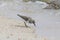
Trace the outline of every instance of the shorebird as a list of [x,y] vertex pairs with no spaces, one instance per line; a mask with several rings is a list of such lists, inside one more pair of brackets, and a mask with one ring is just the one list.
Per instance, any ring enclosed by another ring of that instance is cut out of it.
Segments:
[[34,26],[36,26],[35,21],[36,20],[34,20],[30,17],[24,16],[17,14],[17,16],[18,16],[25,20],[24,24],[25,24],[26,27],[28,27],[26,24],[26,22],[34,24]]

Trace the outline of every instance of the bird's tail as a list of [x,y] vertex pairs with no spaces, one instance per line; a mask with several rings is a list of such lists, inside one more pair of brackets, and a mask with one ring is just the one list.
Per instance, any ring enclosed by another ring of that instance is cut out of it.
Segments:
[[16,15],[27,21],[29,19],[25,16],[23,16],[18,14]]
[[17,14],[17,16],[22,17],[21,15]]

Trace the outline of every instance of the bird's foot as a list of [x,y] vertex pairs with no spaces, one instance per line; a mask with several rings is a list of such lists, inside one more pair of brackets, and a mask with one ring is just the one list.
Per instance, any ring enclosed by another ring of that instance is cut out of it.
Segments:
[[25,26],[28,27],[26,23],[24,21]]

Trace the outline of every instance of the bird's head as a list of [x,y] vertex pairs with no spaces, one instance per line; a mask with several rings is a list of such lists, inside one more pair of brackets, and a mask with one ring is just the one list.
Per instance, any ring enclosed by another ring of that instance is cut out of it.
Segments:
[[35,21],[31,22],[35,25],[33,26],[36,26]]

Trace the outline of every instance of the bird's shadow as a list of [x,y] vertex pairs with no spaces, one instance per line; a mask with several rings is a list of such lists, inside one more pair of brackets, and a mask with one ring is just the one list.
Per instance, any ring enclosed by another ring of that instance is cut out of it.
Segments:
[[16,27],[20,27],[31,28],[28,26],[29,27],[19,25],[13,25]]

